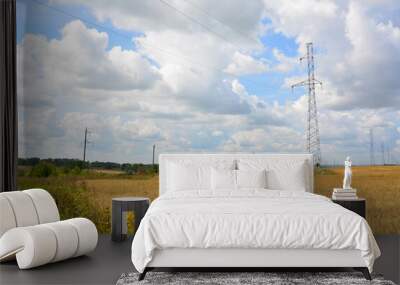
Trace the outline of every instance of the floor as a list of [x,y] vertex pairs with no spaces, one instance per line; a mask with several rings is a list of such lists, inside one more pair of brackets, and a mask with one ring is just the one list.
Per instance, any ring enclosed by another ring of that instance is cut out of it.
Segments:
[[[17,284],[115,284],[121,274],[127,272],[135,270],[130,260],[130,249],[131,241],[129,240],[119,243],[111,242],[109,235],[100,235],[97,249],[90,255],[56,263],[29,270],[18,270],[16,263],[14,262],[5,263],[0,265],[0,285]],[[377,236],[376,239],[382,252],[382,256],[376,261],[374,271],[383,274],[385,278],[393,281],[396,283],[400,283],[400,236],[387,235],[385,236]]]
[[68,260],[43,266],[28,270],[19,270],[15,262],[0,264],[0,285],[17,284],[115,284],[121,274],[125,272],[132,272],[134,268],[130,260],[130,249],[131,241],[127,240],[119,243],[112,242],[109,235],[100,235],[98,245],[95,251],[87,256],[83,256]]

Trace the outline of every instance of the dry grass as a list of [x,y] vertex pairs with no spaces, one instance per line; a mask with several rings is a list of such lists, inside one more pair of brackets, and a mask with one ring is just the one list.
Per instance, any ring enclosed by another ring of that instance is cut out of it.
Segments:
[[125,173],[126,172],[124,172],[120,170],[101,169],[90,169],[90,171],[97,173],[109,174],[114,175],[121,175]]
[[[112,197],[142,196],[150,198],[151,201],[155,199],[158,195],[158,176],[135,175],[130,177],[111,178],[105,179],[88,179],[83,181],[88,192],[89,196],[91,196],[91,203],[102,213],[106,212],[110,213]],[[128,232],[133,232],[133,221],[134,217],[132,213],[128,213]],[[110,220],[105,218],[101,223],[105,225],[106,231],[110,232]]]
[[[385,234],[400,234],[400,166],[366,166],[364,167],[353,167],[352,187],[357,189],[359,197],[367,198],[367,219],[374,233]],[[343,168],[334,168],[330,169],[324,169],[316,171],[315,180],[315,193],[331,197],[332,189],[336,187],[341,187],[343,176]]]
[[140,196],[147,197],[153,200],[158,196],[158,176],[144,176],[140,177],[133,178],[99,179],[89,179],[84,181],[86,188],[89,192],[91,197],[100,205],[105,206],[111,206],[111,201],[112,197]]
[[[80,176],[71,176],[40,178],[26,177],[19,177],[20,190],[35,187],[41,187],[48,190],[55,196],[63,218],[68,218],[78,216],[86,216],[95,222],[100,232],[110,232],[110,213],[112,197],[133,196],[144,196],[154,200],[158,195],[158,176],[150,175],[125,175],[114,173],[98,173],[94,175],[90,173]],[[374,233],[385,234],[400,234],[400,166],[377,166],[375,167],[353,167],[353,187],[358,188],[358,195],[367,199],[367,219]],[[343,168],[332,168],[330,169],[317,169],[315,176],[315,192],[330,197],[333,188],[341,186],[342,182]]]
[[[367,219],[374,232],[382,234],[400,233],[400,166],[376,166],[374,167],[353,167],[353,187],[358,189],[358,195],[367,199]],[[85,180],[85,185],[98,207],[103,208],[111,207],[111,198],[121,196],[143,196],[148,197],[152,200],[158,196],[158,176],[133,176],[136,178],[94,179]],[[330,197],[333,187],[339,187],[342,183],[343,168],[317,169],[315,176],[315,193]]]

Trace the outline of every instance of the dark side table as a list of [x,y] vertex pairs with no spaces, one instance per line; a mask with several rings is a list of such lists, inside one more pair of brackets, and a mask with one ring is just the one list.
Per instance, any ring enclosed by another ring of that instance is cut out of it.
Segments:
[[363,198],[356,198],[358,199],[346,200],[340,200],[332,199],[333,202],[342,206],[343,207],[356,213],[364,218],[366,218],[366,200]]
[[150,199],[143,197],[117,197],[112,199],[112,235],[111,237],[113,241],[121,241],[127,239],[127,212],[132,211],[135,217],[135,230],[137,230],[141,221],[145,214],[150,204]]

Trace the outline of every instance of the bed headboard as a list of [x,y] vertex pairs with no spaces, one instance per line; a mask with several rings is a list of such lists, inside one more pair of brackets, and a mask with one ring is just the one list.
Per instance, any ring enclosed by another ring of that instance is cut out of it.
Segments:
[[243,158],[250,159],[252,158],[257,159],[286,160],[290,159],[297,160],[305,160],[307,167],[306,171],[306,175],[308,182],[306,191],[312,193],[314,184],[313,177],[314,172],[313,169],[313,155],[304,153],[302,154],[278,154],[272,153],[254,154],[240,153],[232,154],[222,153],[216,154],[197,153],[199,154],[191,153],[187,153],[183,154],[159,154],[159,195],[160,195],[166,192],[167,178],[167,165],[169,161],[180,161],[184,160],[199,161],[208,161],[221,159],[222,160],[232,160],[232,164],[236,160],[245,159]]

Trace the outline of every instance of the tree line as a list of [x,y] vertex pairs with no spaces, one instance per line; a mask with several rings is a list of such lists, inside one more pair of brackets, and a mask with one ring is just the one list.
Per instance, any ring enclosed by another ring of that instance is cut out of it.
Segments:
[[126,163],[104,162],[96,161],[92,162],[84,161],[78,159],[58,158],[52,158],[42,159],[35,157],[30,158],[18,158],[18,166],[27,166],[32,167],[29,174],[30,176],[45,177],[55,175],[60,172],[66,174],[72,174],[79,175],[83,170],[90,169],[94,169],[113,170],[122,171],[128,174],[145,174],[158,173],[158,165],[138,163]]

